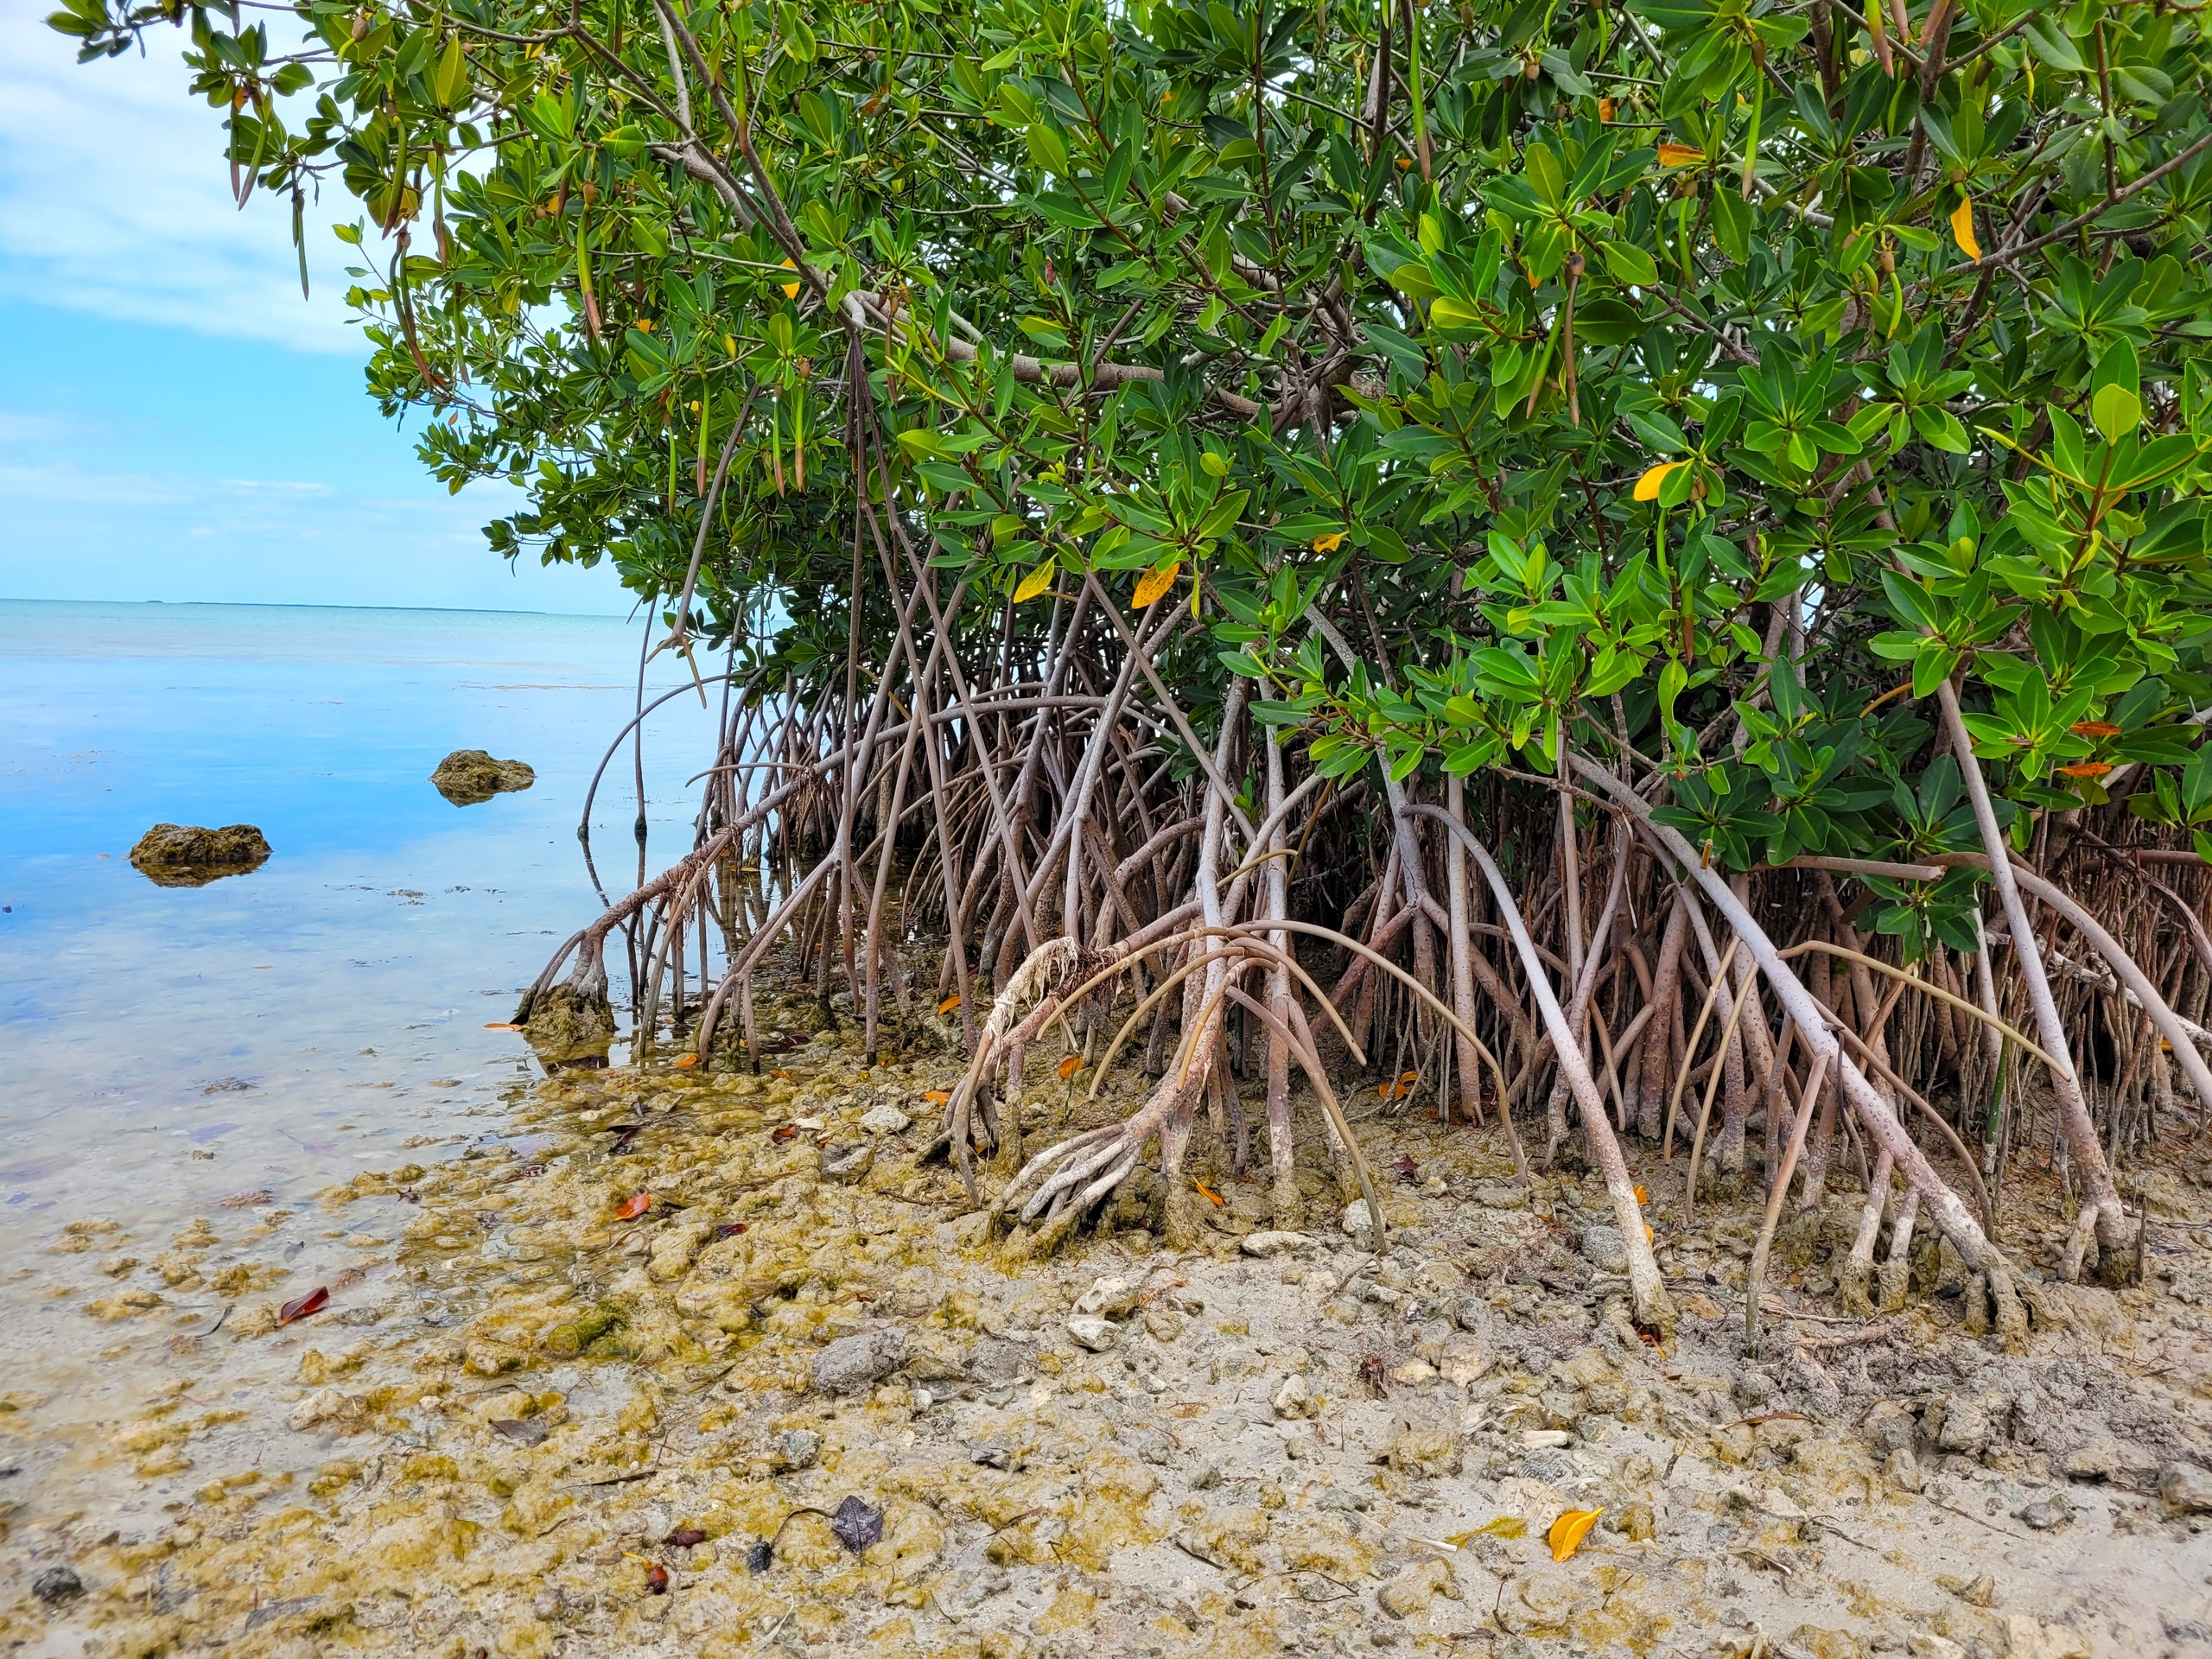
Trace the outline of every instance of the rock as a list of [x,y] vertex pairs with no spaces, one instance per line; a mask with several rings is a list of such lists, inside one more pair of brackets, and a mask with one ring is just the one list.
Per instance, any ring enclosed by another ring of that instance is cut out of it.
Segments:
[[38,1600],[50,1606],[56,1606],[85,1595],[85,1586],[76,1572],[65,1566],[57,1566],[38,1573],[32,1582],[32,1592]]
[[1240,1242],[1240,1247],[1246,1255],[1264,1258],[1294,1253],[1313,1248],[1314,1242],[1308,1235],[1299,1231],[1266,1230],[1245,1235]]
[[1958,1643],[1948,1637],[1929,1632],[1910,1631],[1907,1633],[1907,1650],[1911,1659],[1966,1659],[1966,1649]]
[[1424,1360],[1414,1358],[1393,1368],[1389,1374],[1389,1380],[1395,1383],[1409,1386],[1419,1386],[1434,1381],[1439,1374],[1435,1367]]
[[818,1462],[822,1444],[820,1434],[810,1429],[791,1429],[785,1432],[779,1437],[772,1460],[779,1472],[802,1471],[813,1467]]
[[1184,1327],[1184,1320],[1181,1315],[1165,1308],[1154,1308],[1147,1312],[1143,1323],[1148,1334],[1161,1344],[1172,1344],[1179,1337]]
[[1344,1210],[1340,1224],[1343,1232],[1357,1239],[1364,1240],[1371,1236],[1373,1230],[1373,1217],[1365,1198],[1351,1201]]
[[2058,1471],[2070,1480],[2087,1482],[2107,1480],[2120,1472],[2125,1465],[2120,1449],[2109,1440],[2094,1438],[2063,1453],[2056,1464]]
[[1863,1644],[1849,1632],[1808,1624],[1799,1624],[1778,1645],[1774,1651],[1790,1659],[1866,1659],[1866,1650]]
[[2012,1405],[2010,1397],[1999,1392],[1952,1394],[1942,1404],[1941,1426],[1935,1439],[1937,1447],[1943,1452],[1977,1455],[2008,1437]]
[[1226,1571],[1256,1574],[1267,1569],[1259,1550],[1268,1541],[1269,1524],[1265,1511],[1254,1506],[1208,1510],[1175,1536],[1178,1545],[1190,1554]]
[[1459,1473],[1462,1463],[1460,1447],[1457,1438],[1445,1430],[1408,1427],[1391,1440],[1385,1456],[1389,1466],[1401,1473],[1431,1478]]
[[448,753],[430,775],[429,780],[447,800],[456,806],[480,804],[499,792],[526,790],[535,783],[535,770],[521,760],[499,760],[481,749],[464,749]]
[[1580,1254],[1598,1270],[1611,1274],[1624,1274],[1628,1271],[1629,1261],[1624,1237],[1618,1228],[1608,1225],[1590,1225],[1584,1230]]
[[1890,1453],[1883,1467],[1888,1478],[1903,1490],[1916,1493],[1922,1490],[1924,1481],[1916,1457],[1909,1447],[1901,1446]]
[[2068,1626],[2041,1621],[2031,1616],[2014,1614],[2006,1616],[2004,1622],[2010,1637],[2009,1659],[2093,1659],[2093,1649],[2086,1640]]
[[1884,1400],[1873,1404],[1860,1423],[1860,1433],[1871,1448],[1883,1457],[1900,1449],[1910,1450],[1915,1441],[1916,1421],[1911,1410],[1899,1401]]
[[133,866],[159,886],[197,887],[220,878],[255,870],[271,855],[271,849],[258,827],[238,823],[218,829],[163,823],[149,828],[128,855]]
[[1007,1385],[1033,1375],[1036,1370],[1036,1351],[1033,1345],[1007,1338],[987,1335],[978,1341],[969,1363],[969,1372],[976,1381],[989,1385]]
[[1116,1275],[1106,1275],[1096,1279],[1074,1303],[1073,1311],[1077,1316],[1096,1316],[1116,1320],[1125,1318],[1137,1307],[1139,1300],[1139,1287],[1128,1279]]
[[1383,1611],[1395,1618],[1404,1619],[1423,1612],[1439,1595],[1457,1600],[1461,1599],[1459,1586],[1447,1565],[1440,1560],[1432,1559],[1407,1568],[1377,1592],[1377,1602]]
[[905,1357],[906,1344],[903,1333],[895,1329],[883,1328],[842,1338],[828,1344],[815,1357],[812,1368],[812,1384],[817,1391],[832,1394],[848,1394],[861,1391],[897,1369]]
[[899,1134],[906,1130],[912,1122],[908,1116],[886,1102],[874,1106],[860,1119],[858,1127],[866,1133],[877,1135]]
[[1485,1375],[1496,1361],[1491,1351],[1474,1337],[1457,1332],[1445,1338],[1436,1362],[1438,1370],[1446,1382],[1457,1387],[1468,1387]]
[[2031,1529],[2040,1531],[2055,1530],[2073,1518],[2070,1507],[2062,1493],[2048,1496],[2031,1502],[2013,1511],[2014,1518],[2020,1520]]
[[1284,1380],[1272,1398],[1271,1404],[1277,1417],[1287,1421],[1299,1421],[1314,1416],[1319,1408],[1305,1376],[1294,1373]]
[[861,1141],[842,1147],[823,1148],[820,1163],[821,1174],[825,1180],[850,1185],[862,1179],[873,1166],[874,1149],[871,1143]]
[[2168,1509],[2181,1514],[2212,1513],[2212,1475],[2200,1466],[2175,1461],[2165,1465],[2159,1473],[2159,1491]]
[[336,1389],[327,1387],[314,1391],[294,1406],[286,1419],[288,1427],[297,1432],[304,1432],[326,1422],[345,1420],[353,1415],[357,1408],[354,1402]]
[[1111,1321],[1097,1315],[1078,1314],[1067,1320],[1066,1328],[1070,1335],[1080,1346],[1095,1352],[1107,1351],[1116,1344],[1120,1335],[1119,1328]]
[[1496,1185],[1477,1186],[1473,1195],[1475,1202],[1484,1208],[1503,1211],[1519,1210],[1527,1206],[1527,1194],[1521,1188]]

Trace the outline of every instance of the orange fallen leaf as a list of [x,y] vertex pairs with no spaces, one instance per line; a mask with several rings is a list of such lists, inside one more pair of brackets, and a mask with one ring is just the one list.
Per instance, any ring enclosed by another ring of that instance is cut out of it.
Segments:
[[1065,1081],[1071,1078],[1084,1067],[1085,1061],[1080,1054],[1072,1054],[1065,1058],[1059,1064],[1058,1069],[1059,1077]]
[[1599,101],[1599,112],[1601,122],[1611,123],[1615,118],[1617,107],[1617,100],[1611,98],[1601,98]]
[[1193,1182],[1197,1191],[1206,1198],[1217,1207],[1225,1205],[1225,1199],[1218,1193],[1202,1182]]
[[798,1132],[795,1126],[787,1123],[780,1126],[772,1132],[772,1142],[781,1144],[793,1139]]
[[280,1311],[277,1324],[279,1328],[320,1311],[329,1300],[330,1292],[327,1287],[318,1287],[306,1295],[283,1305]]
[[1553,1522],[1546,1535],[1555,1562],[1564,1562],[1575,1554],[1603,1512],[1599,1510],[1569,1510],[1563,1513]]
[[934,1090],[923,1092],[922,1099],[930,1103],[942,1105],[949,1103],[950,1096],[950,1091],[939,1090]]
[[2069,728],[2075,734],[2092,738],[2104,738],[2120,734],[2121,728],[2109,722],[2100,721],[2083,721],[2075,723]]
[[1634,1197],[1639,1205],[1647,1203],[1650,1200],[1648,1190],[1639,1183],[1633,1189]]
[[2083,761],[2058,767],[2057,771],[2063,775],[2073,778],[2093,779],[2102,776],[2113,769],[2110,763],[2101,761]]
[[677,1069],[684,1069],[695,1066],[698,1064],[698,1055],[695,1052],[687,1052],[675,1059],[671,1065]]
[[791,1080],[791,1074],[786,1070],[781,1069],[773,1069],[771,1073],[772,1077],[786,1081]]
[[617,1210],[617,1218],[626,1220],[638,1218],[646,1213],[652,1204],[652,1197],[649,1191],[640,1191],[624,1202]]
[[962,1000],[961,995],[956,993],[947,997],[938,1005],[938,1011],[939,1016],[949,1013],[960,1006]]

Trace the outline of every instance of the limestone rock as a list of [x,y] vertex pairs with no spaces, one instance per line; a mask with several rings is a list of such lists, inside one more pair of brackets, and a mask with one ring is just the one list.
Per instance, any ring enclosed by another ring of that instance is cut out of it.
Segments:
[[287,1426],[297,1432],[306,1432],[326,1423],[346,1421],[359,1414],[359,1403],[334,1388],[326,1387],[313,1392],[296,1404],[287,1416]]
[[2175,1461],[2165,1465],[2160,1471],[2159,1491],[2169,1510],[2183,1514],[2212,1513],[2212,1474],[2200,1466]]
[[1070,1335],[1080,1346],[1095,1352],[1107,1351],[1115,1346],[1120,1336],[1119,1328],[1109,1320],[1094,1314],[1078,1314],[1067,1320],[1066,1328]]
[[908,1116],[887,1102],[874,1106],[860,1119],[858,1127],[866,1133],[876,1135],[899,1134],[910,1127],[911,1120]]
[[1351,1201],[1344,1210],[1340,1224],[1343,1232],[1357,1240],[1371,1237],[1374,1229],[1373,1216],[1365,1198]]
[[448,753],[430,775],[429,779],[444,798],[455,805],[476,804],[486,801],[498,792],[527,790],[535,783],[535,770],[520,760],[495,759],[481,749],[463,749]]
[[852,1184],[862,1179],[873,1166],[875,1150],[870,1142],[861,1141],[845,1146],[823,1148],[821,1154],[820,1168],[823,1179],[843,1184]]
[[1318,1406],[1306,1378],[1302,1375],[1294,1374],[1286,1379],[1274,1393],[1270,1403],[1277,1417],[1288,1421],[1297,1421],[1309,1418],[1315,1414]]
[[2044,1622],[2028,1615],[2012,1614],[2004,1619],[2010,1637],[2009,1659],[2093,1659],[2093,1649],[2086,1640],[2066,1625]]
[[49,1568],[39,1573],[33,1580],[32,1590],[37,1599],[47,1605],[56,1606],[84,1596],[85,1587],[78,1573],[69,1567],[62,1566]]
[[821,1436],[814,1431],[802,1428],[785,1431],[777,1440],[772,1460],[779,1473],[811,1469],[818,1461],[822,1446]]
[[1245,1235],[1240,1242],[1240,1247],[1246,1255],[1264,1258],[1294,1253],[1313,1248],[1313,1242],[1306,1233],[1283,1230],[1265,1230]]
[[1188,1553],[1226,1571],[1255,1574],[1267,1569],[1258,1550],[1268,1541],[1268,1523],[1266,1512],[1255,1507],[1208,1510],[1175,1536],[1177,1543]]
[[1010,1384],[1035,1374],[1037,1352],[1032,1344],[995,1336],[985,1336],[977,1344],[969,1365],[969,1374],[982,1383],[995,1385]]
[[244,874],[257,868],[270,856],[271,849],[258,827],[238,823],[216,829],[163,823],[149,828],[128,855],[133,866],[158,885],[197,887],[226,876]]
[[1445,1561],[1433,1559],[1407,1568],[1377,1592],[1377,1601],[1383,1611],[1396,1618],[1406,1619],[1425,1611],[1439,1595],[1455,1600],[1461,1599],[1458,1585]]
[[1495,1362],[1495,1354],[1477,1338],[1464,1332],[1455,1332],[1445,1338],[1435,1363],[1445,1382],[1461,1389],[1472,1384],[1487,1373]]
[[822,1393],[847,1394],[861,1391],[897,1369],[905,1357],[906,1342],[901,1332],[885,1327],[842,1338],[828,1344],[815,1357],[812,1368],[813,1388]]
[[1463,1465],[1459,1440],[1445,1430],[1408,1427],[1391,1440],[1386,1454],[1389,1466],[1402,1473],[1429,1478],[1459,1474]]
[[1139,1287],[1128,1279],[1116,1275],[1097,1277],[1077,1300],[1073,1310],[1077,1316],[1097,1316],[1110,1319],[1124,1319],[1137,1307],[1139,1300]]
[[1976,1455],[2008,1438],[2012,1404],[2008,1395],[1994,1392],[1955,1393],[1944,1402],[1941,1427],[1936,1434],[1936,1446],[1944,1452]]
[[1628,1271],[1629,1261],[1624,1237],[1618,1228],[1608,1225],[1590,1225],[1584,1230],[1581,1248],[1581,1255],[1598,1270],[1611,1274],[1624,1274]]

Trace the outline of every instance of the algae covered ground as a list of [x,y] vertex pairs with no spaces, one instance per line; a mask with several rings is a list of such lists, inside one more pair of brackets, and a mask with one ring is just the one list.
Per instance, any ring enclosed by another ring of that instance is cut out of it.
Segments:
[[[1943,1250],[1924,1250],[1906,1310],[1867,1322],[1836,1317],[1824,1267],[1849,1247],[1860,1198],[1839,1179],[1828,1210],[1787,1224],[1759,1354],[1741,1357],[1743,1262],[1758,1224],[1755,1192],[1682,1217],[1678,1161],[1640,1160],[1683,1330],[1656,1346],[1628,1323],[1611,1209],[1595,1179],[1544,1178],[1522,1191],[1503,1138],[1365,1109],[1367,1155],[1393,1179],[1387,1249],[1346,1233],[1323,1167],[1300,1171],[1309,1226],[1277,1230],[1263,1185],[1200,1160],[1207,1248],[1173,1255],[1154,1243],[1143,1185],[1054,1259],[1009,1261],[942,1166],[918,1166],[954,1058],[868,1066],[842,1034],[814,1034],[760,1078],[653,1065],[556,1074],[518,1105],[514,1140],[359,1179],[295,1215],[246,1200],[163,1245],[101,1217],[71,1224],[34,1270],[118,1330],[168,1330],[137,1409],[81,1446],[73,1484],[25,1475],[67,1402],[16,1392],[0,1402],[9,1532],[0,1577],[0,1651],[50,1655],[712,1656],[756,1653],[1014,1656],[1347,1654],[2018,1656],[2212,1655],[2212,1176],[2198,1155],[2140,1176],[2153,1224],[2145,1290],[2031,1286],[2031,1351],[2012,1357],[1961,1321],[1964,1277]],[[1043,1056],[1027,1126],[1033,1147],[1133,1098],[1056,1089]],[[307,1236],[343,1245],[359,1265],[316,1282],[289,1265]],[[86,1497],[101,1484],[179,1495],[138,1510]],[[1563,1515],[1596,1520],[1565,1560],[1546,1540]],[[2049,1265],[2057,1236],[2005,1239],[2018,1261]],[[327,1303],[282,1324],[319,1287]]]

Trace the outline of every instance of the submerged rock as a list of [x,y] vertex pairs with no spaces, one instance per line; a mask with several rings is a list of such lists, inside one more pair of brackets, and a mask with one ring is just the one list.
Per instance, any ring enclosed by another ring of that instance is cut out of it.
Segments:
[[235,824],[215,829],[163,823],[152,826],[132,849],[129,859],[135,868],[159,886],[197,887],[226,876],[251,872],[270,858],[272,850],[260,830],[253,825]]
[[455,805],[476,804],[487,800],[499,792],[526,790],[535,783],[535,770],[526,763],[513,760],[498,760],[481,749],[463,749],[448,754],[429,778],[444,798]]

